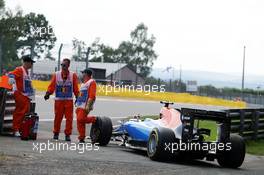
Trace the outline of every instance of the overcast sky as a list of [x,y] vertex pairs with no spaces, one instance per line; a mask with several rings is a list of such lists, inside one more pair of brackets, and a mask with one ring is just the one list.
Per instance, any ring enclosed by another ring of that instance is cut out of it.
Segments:
[[32,12],[41,13],[45,15],[53,27],[58,40],[57,49],[60,42],[67,43],[64,52],[70,46],[71,40],[75,37],[84,41],[90,44],[96,37],[100,37],[102,42],[116,48],[121,41],[129,39],[130,32],[141,22],[145,23],[149,29],[149,33],[154,35],[157,39],[155,49],[159,56],[153,67],[160,68],[164,68],[168,66],[173,66],[178,70],[180,63],[183,69],[194,70],[199,70],[219,72],[242,72],[243,47],[246,46],[246,74],[264,75],[264,0],[160,0],[5,0],[7,7],[14,9],[17,5],[21,6],[25,13]]

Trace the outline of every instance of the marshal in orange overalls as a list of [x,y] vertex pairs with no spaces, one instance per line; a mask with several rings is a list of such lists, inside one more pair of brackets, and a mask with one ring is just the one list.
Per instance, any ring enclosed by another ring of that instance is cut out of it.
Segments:
[[79,92],[78,83],[78,79],[76,74],[70,71],[66,71],[62,70],[57,72],[53,75],[52,79],[47,91],[49,94],[53,94],[55,90],[55,103],[54,107],[55,113],[54,127],[53,132],[55,134],[59,134],[60,132],[61,123],[64,115],[65,115],[66,121],[66,127],[64,131],[65,135],[68,136],[72,134],[73,109],[73,92],[76,97],[77,97]]
[[94,123],[96,120],[96,118],[97,117],[88,115],[85,108],[89,100],[95,101],[96,95],[96,84],[95,80],[91,79],[87,79],[81,85],[79,98],[78,96],[76,103],[77,110],[76,108],[77,122],[77,127],[79,134],[79,140],[84,140],[86,135],[86,124],[89,123]]
[[26,113],[29,112],[30,108],[30,98],[33,94],[34,93],[32,85],[30,76],[27,70],[22,66],[19,66],[21,67],[17,67],[14,71],[9,72],[8,76],[14,78],[16,83],[15,84],[13,89],[14,91],[15,105],[15,110],[13,114],[13,129],[14,133],[20,130],[21,125]]

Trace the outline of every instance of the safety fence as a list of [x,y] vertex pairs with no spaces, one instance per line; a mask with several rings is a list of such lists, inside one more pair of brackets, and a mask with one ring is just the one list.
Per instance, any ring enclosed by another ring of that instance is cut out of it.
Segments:
[[[14,93],[11,91],[4,88],[0,88],[0,127],[0,134],[3,135],[8,135],[14,133],[12,132],[13,120],[13,112],[14,114],[16,103],[15,105]],[[31,102],[30,105],[30,112],[35,112],[35,106],[36,106],[35,102]]]
[[13,113],[15,109],[15,104],[14,95],[12,91],[9,91],[3,88],[0,88],[0,105],[1,109],[0,114],[0,134],[11,134],[12,132],[12,131]]
[[[224,92],[220,93],[210,92],[202,91],[198,91],[196,94],[200,96],[203,96],[215,98],[219,98],[227,100],[232,100],[236,101],[238,100],[242,100],[241,93],[234,93],[236,92],[230,93]],[[257,94],[244,93],[243,101],[244,101],[249,104],[253,104],[264,105],[264,96],[259,93]]]
[[231,119],[231,133],[236,133],[240,135],[245,139],[247,140],[251,140],[264,139],[264,108],[259,108],[261,109],[231,109],[226,111],[228,112]]

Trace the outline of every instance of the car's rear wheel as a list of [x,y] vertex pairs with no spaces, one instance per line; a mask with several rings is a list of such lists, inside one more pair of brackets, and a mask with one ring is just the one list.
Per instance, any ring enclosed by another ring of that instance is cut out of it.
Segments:
[[163,128],[154,128],[150,134],[149,139],[147,145],[147,153],[149,158],[153,160],[165,160],[166,158],[168,159],[172,154],[171,146],[174,142],[175,141],[175,137],[174,133],[171,129]]
[[100,146],[106,146],[109,142],[111,138],[112,134],[112,122],[110,118],[108,117],[97,117],[97,119],[96,123],[92,124],[91,130],[90,131],[90,135],[92,143],[99,143]]
[[244,160],[245,156],[246,148],[244,140],[241,136],[237,135],[231,135],[230,138],[229,143],[231,143],[231,148],[229,151],[227,150],[219,152],[217,160],[220,166],[224,167],[233,168],[237,168],[241,166]]

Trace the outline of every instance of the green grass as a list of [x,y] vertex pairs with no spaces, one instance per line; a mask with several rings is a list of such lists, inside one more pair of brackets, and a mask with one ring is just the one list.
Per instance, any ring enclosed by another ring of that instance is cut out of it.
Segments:
[[7,159],[6,158],[3,153],[0,153],[0,161],[3,160]]
[[[250,141],[246,141],[246,149],[247,153],[255,155],[259,155],[264,156],[264,140],[259,140],[255,141],[249,140]],[[208,141],[215,141],[217,137],[217,127],[216,122],[212,121],[201,121],[200,119],[199,124],[199,128],[204,128],[212,130],[210,136],[205,136],[205,140]],[[145,116],[141,116],[142,121],[143,120],[146,118],[158,119],[160,117],[156,115],[147,115]],[[197,121],[195,121],[195,126],[197,126]]]
[[141,116],[141,120],[145,120],[147,118],[156,119],[154,120],[159,119],[159,116],[157,115],[147,115],[145,116]]
[[251,154],[264,156],[264,140],[259,140],[257,141],[246,141],[246,147],[247,153]]
[[[212,130],[211,131],[210,136],[204,135],[206,141],[216,141],[217,137],[217,127],[216,122],[212,121],[205,121],[199,120],[199,124],[198,128],[203,128]],[[196,119],[194,126],[197,127],[197,125],[198,121]]]

